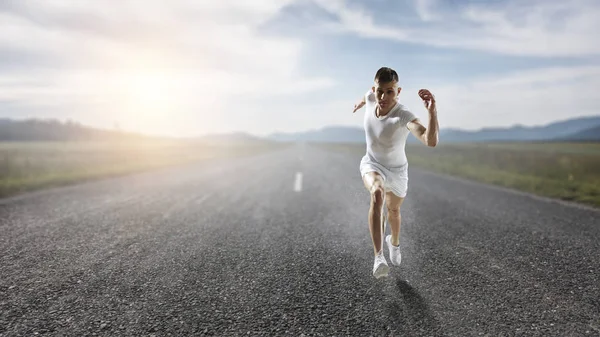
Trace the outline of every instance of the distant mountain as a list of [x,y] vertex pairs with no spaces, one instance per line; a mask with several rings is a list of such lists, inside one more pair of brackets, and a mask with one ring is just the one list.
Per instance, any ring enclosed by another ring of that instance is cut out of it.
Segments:
[[577,133],[594,126],[600,126],[600,116],[593,116],[589,117],[583,117],[560,121],[548,124],[544,126],[525,127],[520,125],[507,128],[485,128],[475,131],[468,131],[453,129],[441,130],[440,135],[444,142],[467,142],[490,141],[526,141],[549,140],[566,137]]
[[599,125],[574,133],[570,134],[566,136],[560,137],[556,140],[573,141],[591,141],[600,142],[600,125]]
[[[485,128],[475,131],[470,131],[455,129],[440,129],[440,140],[445,143],[452,142],[511,141],[534,141],[538,140],[571,141],[583,140],[588,141],[600,141],[600,116],[596,116],[577,118],[556,122],[543,126],[528,127],[518,126],[503,128]],[[84,126],[75,122],[62,122],[55,120],[41,120],[37,119],[23,120],[0,119],[0,141],[91,141],[116,140],[169,139],[166,137],[157,137],[114,130],[105,130]],[[278,141],[279,142],[322,142],[365,143],[365,137],[363,129],[359,127],[341,126],[329,126],[320,129],[291,133],[275,133],[265,137],[260,137],[242,132],[211,134],[196,138],[190,140],[213,144],[230,145]],[[413,143],[419,142],[415,137],[409,135],[408,142]]]
[[43,119],[14,120],[5,118],[0,120],[0,141],[91,141],[114,140],[148,139],[153,137],[132,133],[113,130],[105,130],[84,126],[76,122],[69,121],[65,122],[51,119]]
[[[82,125],[76,122],[63,122],[52,119],[43,120],[39,119],[18,120],[6,119],[0,118],[0,141],[106,141],[111,140],[115,141],[136,140],[172,140],[175,138],[165,137],[153,136],[114,130],[105,130]],[[179,139],[186,141],[198,141],[205,144],[234,145],[239,144],[273,142],[265,138],[258,137],[242,132],[234,132],[236,133],[216,134],[210,134],[195,138]]]
[[[571,139],[578,136],[583,137],[589,133],[593,134],[598,129],[590,129],[600,125],[600,116],[590,116],[560,121],[541,126],[527,127],[518,125],[506,128],[485,128],[474,131],[469,131],[457,129],[440,129],[440,140],[445,143],[450,142],[456,143],[465,142],[498,141],[531,141],[542,140]],[[339,127],[331,126],[320,129],[294,133],[277,133],[271,135],[267,138],[278,141],[332,142],[365,143],[365,137],[363,129],[359,127]],[[415,137],[409,136],[408,143],[416,143],[419,141]],[[585,134],[579,134],[588,128]]]

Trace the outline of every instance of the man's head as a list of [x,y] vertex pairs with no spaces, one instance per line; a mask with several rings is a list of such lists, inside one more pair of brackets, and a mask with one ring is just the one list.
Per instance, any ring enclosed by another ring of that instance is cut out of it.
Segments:
[[380,108],[384,110],[390,108],[394,105],[395,101],[400,93],[401,89],[398,85],[399,80],[398,75],[396,71],[388,67],[381,67],[377,72],[374,79],[374,85],[372,89],[376,97],[377,102]]

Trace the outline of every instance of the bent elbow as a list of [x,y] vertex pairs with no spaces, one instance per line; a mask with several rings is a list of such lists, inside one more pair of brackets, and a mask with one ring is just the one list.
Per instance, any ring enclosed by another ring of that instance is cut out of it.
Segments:
[[437,138],[434,140],[428,140],[426,144],[429,147],[436,147],[438,143],[438,139]]

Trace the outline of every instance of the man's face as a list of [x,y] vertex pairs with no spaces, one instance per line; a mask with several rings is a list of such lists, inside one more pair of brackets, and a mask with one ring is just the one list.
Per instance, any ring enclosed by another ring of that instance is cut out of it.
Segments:
[[398,87],[398,83],[395,81],[391,82],[382,83],[378,82],[375,82],[373,89],[378,104],[381,109],[385,109],[391,107],[395,102],[395,100],[399,94],[402,89]]

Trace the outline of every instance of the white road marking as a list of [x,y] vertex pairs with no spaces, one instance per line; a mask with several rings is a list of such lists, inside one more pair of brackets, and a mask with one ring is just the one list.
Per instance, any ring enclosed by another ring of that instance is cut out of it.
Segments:
[[294,191],[299,192],[302,190],[302,174],[301,172],[297,172],[295,178],[294,187]]

